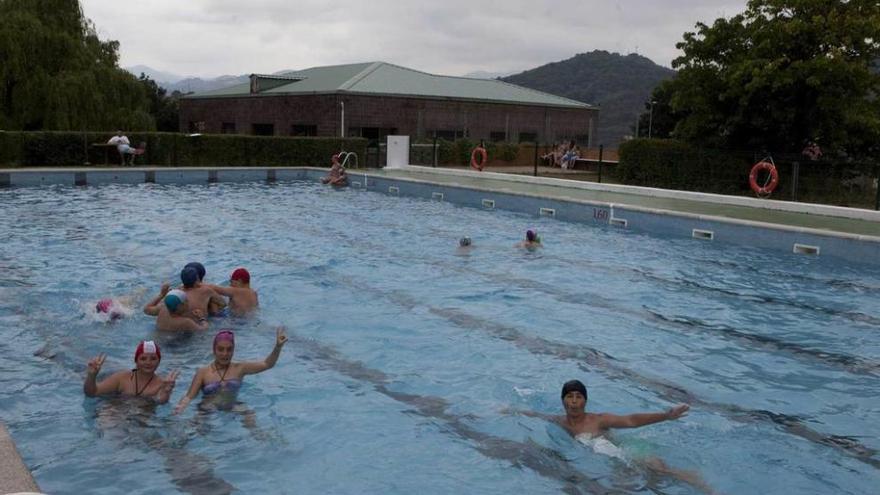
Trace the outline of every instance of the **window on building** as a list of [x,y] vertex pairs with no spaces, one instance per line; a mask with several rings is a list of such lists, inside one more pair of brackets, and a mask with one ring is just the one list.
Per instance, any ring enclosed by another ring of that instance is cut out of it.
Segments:
[[236,126],[234,122],[223,122],[221,125],[221,133],[224,134],[235,134],[236,132]]
[[519,143],[525,142],[529,142],[536,143],[538,137],[536,132],[519,132]]
[[274,135],[274,124],[252,124],[252,134],[260,136],[270,136]]
[[506,140],[506,132],[502,131],[491,131],[490,134],[490,141],[495,142],[502,142]]
[[190,133],[200,133],[204,131],[205,127],[205,121],[190,121],[188,127]]
[[293,125],[291,128],[291,136],[299,136],[310,137],[317,136],[317,125]]
[[463,137],[464,133],[460,131],[452,130],[437,130],[433,132],[437,138],[449,141],[453,141],[461,137]]
[[387,135],[394,135],[398,132],[396,128],[382,128],[362,127],[360,136],[369,140],[371,144],[373,142],[383,143],[387,141]]

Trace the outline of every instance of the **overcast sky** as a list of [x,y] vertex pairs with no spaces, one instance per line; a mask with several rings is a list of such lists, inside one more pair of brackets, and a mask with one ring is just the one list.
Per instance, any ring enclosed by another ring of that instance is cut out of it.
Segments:
[[699,20],[706,23],[744,11],[747,0],[437,0],[431,1],[373,0],[151,0],[132,2],[115,0],[81,0],[85,15],[94,22],[101,38],[119,40],[122,66],[144,65],[185,76],[212,77],[225,74],[266,73],[317,66],[381,60],[432,73],[460,75],[475,71],[516,72],[597,49],[626,54],[636,52],[668,67],[678,54],[675,45]]

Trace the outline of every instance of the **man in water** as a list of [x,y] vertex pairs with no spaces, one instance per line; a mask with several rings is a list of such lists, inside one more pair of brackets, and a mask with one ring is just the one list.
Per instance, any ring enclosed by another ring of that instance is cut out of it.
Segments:
[[531,250],[542,247],[541,240],[540,236],[538,235],[536,231],[529,229],[526,233],[526,239],[516,244],[515,247],[525,248]]
[[[215,295],[208,300],[207,313],[210,316],[225,316],[224,311],[226,307],[226,302],[222,298]],[[196,286],[198,287],[205,285],[204,280],[206,276],[206,270],[203,264],[199,262],[190,262],[185,265],[184,269],[188,268],[192,268],[196,269],[198,276]],[[213,288],[215,286],[209,286]]]
[[679,470],[670,467],[658,457],[645,457],[630,459],[625,451],[610,441],[608,435],[611,429],[636,428],[656,423],[678,419],[688,413],[689,405],[680,403],[664,412],[621,415],[606,413],[589,413],[585,411],[588,398],[587,390],[584,384],[578,380],[570,380],[562,386],[561,397],[565,415],[550,415],[529,411],[515,411],[527,416],[540,418],[557,423],[580,442],[591,447],[596,452],[617,458],[627,463],[631,460],[655,472],[671,476],[687,483],[707,493],[715,493],[696,472]]
[[210,285],[206,285],[221,295],[229,298],[229,307],[232,314],[236,316],[242,316],[256,309],[259,304],[257,293],[250,286],[250,273],[244,268],[238,268],[231,274],[229,287]]
[[188,316],[194,319],[198,320],[197,311],[204,315],[210,315],[209,308],[211,305],[216,309],[222,309],[226,304],[225,300],[220,296],[209,286],[201,283],[198,271],[196,267],[189,265],[182,270],[180,275],[182,284],[181,290],[186,293],[187,299]]
[[168,401],[178,376],[178,371],[173,371],[164,379],[155,374],[161,359],[161,353],[158,345],[152,341],[141,341],[136,349],[134,357],[136,368],[130,371],[125,370],[116,372],[100,382],[96,380],[98,374],[106,358],[106,354],[100,354],[89,361],[87,374],[83,387],[84,394],[89,397],[112,395],[119,395],[125,397],[143,397],[164,405]]
[[[170,290],[169,284],[163,284],[161,293],[144,307],[144,313],[156,317],[156,329],[162,331],[191,331],[206,330],[208,325],[205,313],[200,310],[190,311],[187,304],[188,297],[186,293],[178,289]],[[193,317],[187,316],[189,313]]]

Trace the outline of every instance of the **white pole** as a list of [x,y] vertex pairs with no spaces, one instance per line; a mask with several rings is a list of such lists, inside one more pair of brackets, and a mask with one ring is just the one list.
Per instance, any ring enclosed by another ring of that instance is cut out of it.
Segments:
[[345,113],[344,102],[340,100],[341,112],[341,137],[344,138],[345,136]]

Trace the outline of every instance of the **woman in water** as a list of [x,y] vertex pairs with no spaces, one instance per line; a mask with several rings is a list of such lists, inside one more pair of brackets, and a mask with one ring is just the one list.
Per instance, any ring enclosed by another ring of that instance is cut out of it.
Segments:
[[88,397],[116,395],[131,398],[141,397],[162,404],[167,402],[174,387],[178,372],[174,371],[164,378],[159,377],[156,372],[161,359],[161,352],[158,345],[153,341],[141,341],[136,348],[134,356],[135,369],[116,372],[97,383],[97,377],[106,358],[106,354],[100,354],[89,361],[87,374],[83,387],[84,394]]
[[178,414],[184,411],[188,405],[201,391],[207,403],[216,407],[230,407],[234,405],[236,396],[245,375],[260,373],[273,367],[277,361],[283,346],[288,340],[282,326],[276,330],[276,342],[272,351],[263,361],[249,362],[232,362],[235,344],[233,331],[227,330],[221,330],[215,337],[213,343],[214,362],[209,365],[198,370],[185,396],[180,400],[175,408],[174,413]]

